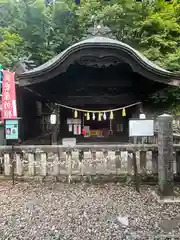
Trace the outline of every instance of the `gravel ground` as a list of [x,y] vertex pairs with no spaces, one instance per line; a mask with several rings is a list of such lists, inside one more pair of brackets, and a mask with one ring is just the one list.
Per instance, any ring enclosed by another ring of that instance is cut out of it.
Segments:
[[[12,240],[16,239],[43,240],[57,239],[64,240],[105,240],[138,239],[180,239],[180,212],[180,203],[166,204],[158,204],[155,199],[151,196],[151,191],[155,189],[145,186],[141,187],[141,195],[134,191],[133,187],[117,184],[93,185],[83,183],[79,184],[47,183],[43,184],[27,183],[18,183],[13,188],[10,182],[0,182],[0,239],[4,240],[8,239]],[[123,226],[119,219],[123,216],[128,217],[128,226]],[[162,237],[171,232],[171,238]]]

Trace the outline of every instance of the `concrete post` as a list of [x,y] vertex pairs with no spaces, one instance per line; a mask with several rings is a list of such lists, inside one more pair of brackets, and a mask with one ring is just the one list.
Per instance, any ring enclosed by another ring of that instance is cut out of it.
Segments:
[[172,115],[164,114],[158,117],[158,177],[159,189],[162,195],[167,196],[171,196],[173,193],[173,127],[172,123],[173,119]]

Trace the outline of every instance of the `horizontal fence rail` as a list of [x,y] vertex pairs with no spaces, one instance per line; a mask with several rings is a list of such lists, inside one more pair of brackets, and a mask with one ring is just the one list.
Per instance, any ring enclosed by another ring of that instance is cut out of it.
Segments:
[[[17,176],[31,177],[36,176],[40,176],[44,177],[49,176],[71,176],[75,175],[80,176],[107,175],[134,175],[136,170],[142,176],[152,175],[158,173],[158,146],[155,144],[130,144],[126,145],[78,145],[73,148],[66,148],[61,145],[18,146],[14,146],[13,152],[11,146],[0,146],[0,176],[9,176],[13,173]],[[180,170],[180,144],[174,144],[174,155],[173,170],[174,174],[179,174]]]

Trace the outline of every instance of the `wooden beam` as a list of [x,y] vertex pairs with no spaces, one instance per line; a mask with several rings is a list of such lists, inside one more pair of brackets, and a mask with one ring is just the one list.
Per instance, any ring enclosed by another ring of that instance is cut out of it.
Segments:
[[96,104],[109,105],[114,104],[118,105],[118,104],[122,105],[131,103],[135,101],[137,101],[136,100],[135,96],[127,94],[121,94],[123,95],[115,96],[67,96],[69,97],[59,99],[59,101],[63,103],[64,104],[68,104],[72,106],[79,105],[84,105],[88,104],[89,105]]
[[101,80],[92,80],[84,79],[86,80],[82,79],[81,81],[76,81],[77,87],[77,88],[80,87],[110,87],[132,87],[132,80],[126,79],[123,78],[122,80],[121,78],[119,79],[114,80],[114,79],[105,80],[99,79]]
[[[80,96],[84,95],[94,96],[94,95],[98,96],[103,94],[103,93],[108,96],[114,95],[118,95],[126,93],[130,94],[133,93],[133,89],[132,88],[124,87],[102,87],[98,86],[93,88],[93,87],[86,86],[86,87],[67,91],[67,95],[76,95]],[[65,88],[64,91],[62,94],[65,95]]]

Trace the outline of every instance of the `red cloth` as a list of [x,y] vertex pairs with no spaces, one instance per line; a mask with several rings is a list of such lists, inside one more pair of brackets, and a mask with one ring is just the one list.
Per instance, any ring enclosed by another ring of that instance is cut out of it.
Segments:
[[17,115],[16,98],[15,80],[15,74],[14,72],[10,72],[6,70],[3,70],[3,74],[2,89],[2,107],[1,118],[3,122],[5,118],[6,119],[17,119]]
[[83,127],[82,131],[82,135],[85,136],[86,135],[86,131]]

